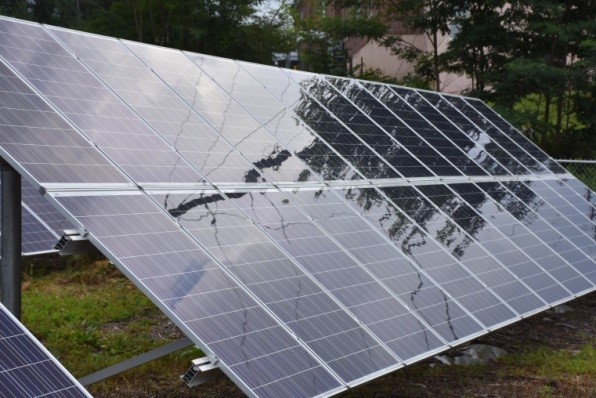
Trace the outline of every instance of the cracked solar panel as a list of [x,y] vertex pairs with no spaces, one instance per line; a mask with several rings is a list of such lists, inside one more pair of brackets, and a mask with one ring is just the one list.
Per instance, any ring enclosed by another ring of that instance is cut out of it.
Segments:
[[184,54],[178,51],[126,42],[127,46],[221,135],[225,139],[270,181],[278,183],[282,182],[309,181],[312,177],[307,167],[281,143],[259,122]]
[[[594,289],[594,201],[591,191],[552,165],[551,159],[499,119],[472,100],[385,85],[284,70],[15,21],[0,19],[0,79],[7,88],[3,104],[15,96],[23,113],[36,116],[0,132],[2,155],[33,183],[73,225],[43,206],[36,188],[31,187],[32,203],[54,235],[67,224],[88,230],[90,239],[207,354],[216,355],[223,371],[250,396],[329,396]],[[68,144],[63,148],[51,140],[54,132]],[[72,163],[59,161],[63,150],[72,156]],[[11,117],[12,108],[4,104],[0,111]]]
[[[260,209],[258,204],[263,201],[270,203],[264,193],[255,192],[230,194],[228,199],[216,192],[206,192],[199,194],[163,194],[155,197],[159,203],[211,253],[275,314],[304,342],[312,348],[348,384],[368,375],[399,364],[364,326],[358,324],[342,299],[350,293],[339,295],[330,288],[329,284],[332,280],[318,277],[317,271],[331,277],[323,268],[325,260],[306,250],[316,251],[307,239],[317,239],[318,249],[329,255],[324,259],[344,264],[348,258],[328,247],[333,244],[325,241],[325,236],[305,237],[304,234],[313,233],[313,229],[292,221],[291,214],[287,214],[287,222],[283,218],[283,207],[276,212],[282,219],[281,224],[268,224],[261,230],[252,221],[256,218],[241,212],[234,204],[244,205],[251,210]],[[273,230],[280,236],[286,236],[289,247],[269,237],[268,232]],[[407,315],[408,311],[395,302],[394,314]],[[348,291],[357,289],[348,285],[342,287]]]
[[[214,183],[248,183],[265,181],[258,171],[257,167],[242,156],[193,109],[171,89],[119,40],[59,29],[50,30],[80,59],[89,67],[158,133],[184,157],[193,166],[210,181]],[[140,97],[139,92],[147,94]]]
[[[88,229],[91,240],[146,294],[192,339],[207,353],[217,355],[225,372],[247,393],[257,396],[272,396],[287,395],[307,397],[328,393],[342,388],[340,383],[310,351],[275,318],[263,302],[256,301],[250,290],[240,285],[226,267],[210,256],[159,207],[145,195],[140,193],[132,195],[113,194],[73,196],[67,195],[55,195],[55,200],[77,221]],[[332,327],[339,329],[351,323],[337,310],[332,321],[321,330],[298,325],[313,334],[315,329],[322,333]],[[378,356],[369,360],[373,366],[382,366],[383,352],[377,352]],[[365,334],[354,336],[354,344],[359,338],[364,345],[367,338]],[[329,355],[337,355],[337,349],[329,344]],[[323,347],[327,346],[323,340],[317,342]],[[384,363],[391,363],[387,353]],[[355,372],[349,366],[345,372]],[[289,308],[290,317],[295,309]],[[371,346],[371,355],[376,354]]]
[[451,104],[490,137],[533,174],[548,174],[549,172],[544,165],[539,162],[530,154],[509,137],[504,134],[492,123],[485,117],[470,105],[464,98],[455,96],[444,95],[443,98]]
[[216,80],[219,85],[284,145],[291,152],[309,167],[303,171],[310,180],[347,180],[360,178],[355,170],[349,165],[323,140],[311,131],[292,111],[288,109],[247,72],[239,63],[219,58],[203,56],[196,54],[187,53],[188,57],[206,73]]
[[[492,158],[512,175],[525,175],[530,174],[530,171],[511,155],[482,128],[469,119],[458,109],[446,100],[441,94],[427,91],[417,91],[417,93],[423,97],[462,132],[468,136],[475,144],[477,151],[473,156],[483,163],[482,158],[485,156],[483,152],[487,153]],[[492,171],[494,166],[490,163],[487,168],[491,174],[501,174],[501,172]]]
[[[0,43],[0,56],[32,86],[41,93],[48,102],[91,140],[133,180],[146,183],[157,183],[197,182],[205,179],[195,170],[159,136],[75,57],[63,47],[40,25],[4,19],[0,19],[0,29],[2,36]],[[72,157],[75,152],[62,148],[64,160]]]
[[510,124],[482,101],[478,99],[470,98],[466,100],[469,104],[486,118],[499,129],[508,137],[526,151],[546,168],[554,173],[564,173],[565,169],[561,166]]
[[242,64],[269,92],[296,115],[305,124],[328,144],[366,178],[372,179],[395,178],[401,177],[392,167],[367,146],[354,134],[331,113],[314,97],[310,95],[294,80],[282,70],[269,68],[264,72],[261,67],[247,64]]

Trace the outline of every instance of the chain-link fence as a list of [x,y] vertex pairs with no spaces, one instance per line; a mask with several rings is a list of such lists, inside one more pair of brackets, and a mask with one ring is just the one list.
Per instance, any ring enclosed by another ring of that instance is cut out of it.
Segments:
[[571,173],[593,190],[596,190],[596,160],[575,160],[557,159],[557,161]]

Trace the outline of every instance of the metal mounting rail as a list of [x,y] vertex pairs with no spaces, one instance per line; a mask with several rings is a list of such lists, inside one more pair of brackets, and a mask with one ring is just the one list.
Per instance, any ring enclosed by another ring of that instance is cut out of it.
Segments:
[[79,379],[79,383],[85,386],[95,383],[135,367],[188,347],[194,344],[189,338],[185,337],[181,339],[127,360],[112,366],[106,368]]

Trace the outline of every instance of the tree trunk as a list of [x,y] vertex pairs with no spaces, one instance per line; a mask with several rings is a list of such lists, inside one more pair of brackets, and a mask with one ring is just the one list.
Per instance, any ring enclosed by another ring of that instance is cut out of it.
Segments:
[[433,30],[432,34],[433,56],[433,68],[435,83],[435,88],[437,92],[441,92],[439,59],[438,48],[438,37],[437,30]]
[[547,144],[548,127],[550,119],[550,108],[552,100],[551,94],[546,92],[545,97],[545,107],[544,114],[543,127],[541,132],[540,145],[543,146]]
[[139,42],[143,42],[143,35],[142,12],[142,1],[144,0],[131,0],[131,4],[132,6],[135,26],[137,33]]

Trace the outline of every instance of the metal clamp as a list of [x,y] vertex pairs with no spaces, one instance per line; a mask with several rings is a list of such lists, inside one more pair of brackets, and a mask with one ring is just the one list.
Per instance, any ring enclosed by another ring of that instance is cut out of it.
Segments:
[[201,385],[218,377],[223,374],[219,368],[218,364],[219,360],[218,356],[207,356],[192,360],[192,365],[185,374],[180,376],[182,380],[186,383],[188,387],[195,387]]

